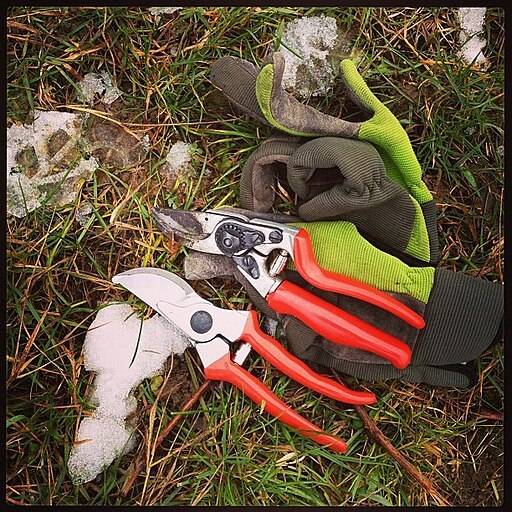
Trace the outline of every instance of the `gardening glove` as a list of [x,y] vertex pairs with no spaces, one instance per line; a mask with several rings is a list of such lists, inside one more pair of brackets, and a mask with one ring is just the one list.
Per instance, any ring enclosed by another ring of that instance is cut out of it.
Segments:
[[[291,135],[309,138],[327,136],[334,136],[361,140],[373,144],[379,152],[389,179],[401,187],[410,197],[410,203],[415,211],[414,219],[406,227],[406,218],[400,224],[400,231],[407,229],[410,235],[403,254],[434,265],[439,255],[435,204],[431,195],[421,178],[422,172],[406,133],[392,112],[374,96],[364,82],[352,61],[347,59],[342,61],[341,70],[350,96],[362,111],[370,116],[365,122],[351,122],[322,113],[308,105],[303,105],[284,90],[282,83],[285,61],[281,53],[274,53],[261,70],[249,62],[235,57],[224,57],[214,63],[211,74],[211,82],[224,93],[232,105],[260,121],[265,122]],[[370,234],[375,241],[385,237],[379,233],[381,224]],[[297,181],[304,181],[304,173],[298,174]],[[395,237],[386,236],[388,243]],[[403,233],[397,236],[403,240]],[[250,204],[243,205],[250,208]]]
[[425,265],[424,256],[429,254],[430,247],[427,234],[416,238],[413,233],[415,223],[422,220],[422,213],[416,201],[400,186],[388,177],[381,157],[373,145],[363,141],[336,137],[321,137],[312,140],[276,138],[266,140],[249,157],[243,168],[240,183],[241,204],[243,208],[260,212],[271,211],[274,201],[276,179],[288,185],[299,201],[297,215],[305,221],[326,220],[347,220],[356,225],[360,233],[376,246],[412,265]]
[[[365,235],[367,239],[360,236],[354,224],[347,222],[301,224],[312,236],[317,259],[323,267],[355,278],[387,291],[424,315],[428,326],[421,331],[416,331],[370,305],[331,293],[330,300],[408,343],[412,348],[412,364],[404,370],[398,371],[387,362],[371,354],[332,343],[322,338],[292,317],[277,316],[242,277],[238,277],[259,309],[282,322],[292,351],[307,361],[317,362],[369,380],[393,378],[450,386],[469,386],[477,376],[466,363],[481,354],[494,340],[500,338],[503,309],[503,289],[501,285],[440,269],[414,268],[418,263],[404,264],[409,260],[385,245],[383,253],[369,242],[385,238]],[[290,134],[305,137],[334,135],[368,141],[377,147],[388,177],[403,188],[416,202],[422,212],[423,222],[417,215],[412,230],[416,240],[424,240],[425,230],[417,229],[424,221],[429,243],[410,244],[417,248],[415,257],[424,263],[435,263],[438,255],[435,206],[421,179],[421,171],[407,136],[394,116],[372,95],[350,61],[344,61],[342,67],[349,92],[362,109],[372,115],[366,122],[353,123],[328,116],[299,103],[279,87],[284,63],[275,55],[267,67],[267,76],[245,60],[228,57],[217,62],[212,70],[212,80],[228,97],[233,104],[260,121],[264,120]],[[264,202],[273,185],[274,174],[288,167],[289,159],[307,140],[286,141],[289,151],[283,150],[282,141],[264,146],[251,156],[243,172],[242,201],[253,209],[268,208]],[[204,263],[211,257],[192,253],[184,267],[190,278],[207,278],[215,268],[219,275],[237,273],[224,262],[217,261],[217,267]],[[344,224],[351,236],[341,241],[345,249],[354,252],[338,259],[332,247],[332,240],[339,241],[340,229]],[[314,171],[304,180],[312,186],[310,199],[327,191]],[[301,280],[288,269],[286,278]],[[343,177],[344,165],[335,164]],[[359,268],[347,268],[354,262],[360,262]],[[397,253],[402,261],[398,260],[386,252]],[[317,290],[318,294],[328,299],[328,293]],[[348,243],[350,238],[366,246]],[[322,248],[328,249],[324,254],[316,254]],[[251,204],[251,194],[256,202]],[[193,260],[203,260],[199,265]]]
[[[388,192],[391,200],[378,202],[374,196],[370,208],[365,208],[365,201],[358,202],[350,192],[346,200],[329,204],[331,218],[343,218],[354,222],[299,222],[294,225],[304,228],[311,236],[317,260],[323,268],[352,277],[387,292],[400,294],[396,298],[424,316],[427,327],[418,331],[375,307],[350,298],[313,288],[291,271],[286,271],[288,279],[404,341],[412,348],[412,362],[405,370],[399,371],[386,361],[372,354],[333,343],[323,338],[295,318],[276,315],[244,279],[238,276],[257,308],[271,318],[278,319],[284,327],[290,350],[303,360],[318,363],[367,380],[394,378],[437,385],[465,387],[475,383],[476,371],[467,362],[474,359],[500,337],[503,312],[503,289],[501,285],[442,269],[416,266],[402,258],[393,258],[386,242],[375,245],[363,230],[372,231],[373,225],[391,225],[389,237],[399,232],[408,197],[399,186],[395,196],[392,187],[385,187],[381,169],[373,175],[379,184],[377,192],[381,198]],[[341,150],[346,143],[367,144],[356,140],[325,137],[305,142],[267,141],[250,156],[242,172],[241,189],[242,201],[264,210],[272,207],[273,195],[253,193],[266,188],[252,178],[274,174],[275,170],[260,171],[257,166],[280,166],[285,160],[288,169],[296,165],[294,158],[297,153],[311,150],[310,161],[318,154],[318,161],[333,158],[334,148],[340,147],[336,167],[347,177],[342,186],[353,186],[351,172],[369,181],[373,178],[359,169],[355,152],[350,162],[350,151]],[[358,146],[357,154],[361,160],[375,163],[364,167],[379,169],[379,157],[372,159],[372,146],[368,145],[371,151]],[[317,199],[325,203],[321,190],[314,190],[310,205]],[[329,215],[329,208],[316,207],[321,217]],[[303,205],[298,208],[299,215],[303,216]],[[343,210],[345,204],[349,206],[348,213]],[[400,247],[394,239],[393,248]],[[384,234],[384,228],[380,227],[378,232]],[[337,216],[340,211],[345,215]]]
[[294,317],[276,314],[240,273],[229,258],[190,251],[185,263],[186,279],[204,279],[216,276],[234,275],[241,283],[258,310],[281,323],[291,352],[307,362],[320,364],[366,380],[402,379],[411,382],[423,382],[438,386],[468,387],[476,382],[476,372],[468,363],[480,355],[502,336],[503,302],[503,285],[448,270],[430,267],[411,267],[399,259],[376,248],[358,232],[354,224],[344,221],[299,223],[310,235],[318,263],[324,268],[362,281],[390,294],[424,317],[426,326],[420,331],[375,306],[344,296],[316,289],[302,280],[290,265],[283,276],[407,343],[411,347],[412,355],[411,365],[399,371],[386,360],[369,352],[333,343],[321,337]]

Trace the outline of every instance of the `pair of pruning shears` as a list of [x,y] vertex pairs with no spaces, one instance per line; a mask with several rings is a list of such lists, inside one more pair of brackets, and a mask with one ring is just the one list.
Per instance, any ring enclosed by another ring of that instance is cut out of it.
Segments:
[[252,349],[281,371],[300,383],[322,394],[339,401],[359,405],[370,404],[376,401],[374,393],[352,390],[328,378],[318,374],[290,353],[276,340],[260,330],[255,310],[249,311],[222,309],[199,296],[189,284],[178,276],[166,270],[148,267],[132,269],[114,276],[113,282],[122,285],[185,333],[194,344],[203,365],[205,378],[229,382],[234,385],[271,415],[315,441],[341,453],[346,452],[346,442],[325,432],[301,416],[281,400],[269,388],[241,366]]
[[224,255],[230,257],[243,275],[274,311],[296,317],[320,335],[332,342],[368,351],[387,359],[398,369],[403,369],[410,363],[411,349],[405,342],[320,298],[280,276],[290,257],[301,276],[317,288],[352,297],[380,307],[418,329],[424,328],[425,322],[421,316],[391,296],[373,287],[354,279],[323,269],[316,261],[311,240],[305,229],[260,218],[251,218],[233,211],[211,210],[200,212],[166,208],[153,208],[152,214],[162,232],[182,243],[187,248],[206,253]]

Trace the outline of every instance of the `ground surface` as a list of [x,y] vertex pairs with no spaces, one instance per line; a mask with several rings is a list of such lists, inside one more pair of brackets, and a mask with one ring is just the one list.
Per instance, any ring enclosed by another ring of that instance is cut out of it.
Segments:
[[[285,378],[258,357],[251,358],[248,369],[303,415],[350,442],[347,456],[336,455],[294,434],[259,411],[257,407],[229,385],[213,383],[202,389],[203,371],[194,351],[170,358],[161,383],[146,381],[136,391],[139,406],[131,419],[142,441],[136,451],[118,459],[93,481],[77,487],[71,483],[66,466],[81,416],[94,409],[88,401],[93,377],[83,368],[82,342],[99,306],[109,300],[128,300],[126,293],[112,285],[110,277],[128,268],[151,265],[181,273],[184,253],[180,245],[162,236],[147,213],[154,204],[198,209],[239,204],[238,182],[245,159],[272,130],[232,111],[208,80],[211,63],[224,54],[239,55],[259,65],[277,45],[284,23],[300,17],[323,14],[335,17],[369,86],[404,124],[425,174],[424,178],[437,203],[442,267],[503,283],[503,167],[503,128],[504,12],[489,8],[485,25],[487,68],[473,68],[457,60],[458,22],[455,8],[389,9],[187,8],[163,16],[158,23],[147,8],[11,8],[8,13],[8,124],[30,122],[33,109],[87,113],[82,152],[99,160],[99,167],[90,180],[82,181],[73,204],[43,206],[22,218],[7,218],[8,292],[7,335],[7,503],[33,505],[289,505],[319,506],[402,505],[498,506],[504,502],[503,438],[504,368],[502,343],[488,350],[477,360],[478,382],[474,389],[447,389],[396,381],[370,383],[343,376],[347,385],[376,392],[379,402],[365,409],[386,438],[433,486],[428,492],[369,433],[355,409],[326,400]],[[77,85],[85,74],[106,68],[124,94],[111,104],[80,102]],[[194,281],[195,290],[222,307],[247,308],[248,298],[232,280]],[[302,99],[333,116],[350,113],[341,81],[335,81],[330,96]],[[178,140],[194,145],[190,167],[169,175],[165,155]],[[176,421],[166,438],[156,443],[162,431]],[[192,397],[196,400],[177,418]]]

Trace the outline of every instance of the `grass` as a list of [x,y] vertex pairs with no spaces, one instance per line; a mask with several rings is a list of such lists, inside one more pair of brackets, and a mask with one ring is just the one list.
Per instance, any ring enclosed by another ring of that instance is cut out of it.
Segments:
[[[455,56],[458,40],[456,10],[451,8],[185,8],[156,22],[147,8],[17,7],[8,10],[7,122],[28,122],[33,108],[74,112],[90,111],[91,133],[103,122],[110,130],[112,146],[148,134],[150,153],[125,165],[106,157],[91,180],[83,184],[74,204],[42,207],[23,218],[7,218],[7,503],[29,505],[348,505],[422,506],[439,504],[438,499],[421,488],[368,434],[357,412],[291,383],[257,357],[251,358],[250,370],[304,416],[350,442],[346,456],[333,453],[296,434],[267,416],[230,385],[211,385],[158,448],[154,441],[204,379],[194,352],[170,362],[161,388],[153,390],[147,381],[136,391],[139,403],[136,425],[142,440],[137,452],[118,459],[93,482],[74,487],[65,467],[80,418],[87,411],[92,377],[83,367],[81,348],[87,329],[103,302],[128,298],[110,284],[111,276],[129,268],[152,264],[180,273],[184,250],[163,237],[147,213],[154,204],[201,208],[239,204],[237,182],[245,159],[272,130],[230,110],[208,81],[211,64],[227,53],[258,63],[276,48],[283,24],[302,15],[332,15],[350,36],[359,67],[370,87],[404,123],[437,203],[443,266],[491,280],[503,282],[504,10],[488,9],[486,27],[488,68],[480,71],[463,65]],[[370,384],[347,377],[347,383],[375,391],[380,401],[366,410],[391,443],[434,485],[439,496],[452,505],[499,505],[503,503],[503,350],[500,344],[478,358],[479,382],[472,390],[441,389],[395,381]],[[107,70],[124,95],[107,109],[81,104],[76,84],[86,73]],[[177,139],[196,144],[192,171],[175,185],[167,183],[159,172],[165,153]],[[246,295],[227,280],[194,283],[196,290],[219,305],[246,306]],[[341,80],[327,98],[311,98],[309,103],[336,116],[345,112]],[[140,455],[149,465],[126,491],[122,492]],[[93,209],[84,227],[75,218],[85,204]]]

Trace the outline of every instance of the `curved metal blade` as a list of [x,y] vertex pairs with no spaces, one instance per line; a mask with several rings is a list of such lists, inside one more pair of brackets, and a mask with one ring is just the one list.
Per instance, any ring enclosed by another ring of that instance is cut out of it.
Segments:
[[186,247],[200,251],[215,254],[223,254],[218,248],[212,235],[220,223],[230,218],[238,219],[244,222],[248,220],[245,216],[231,212],[227,213],[222,213],[222,211],[207,210],[202,212],[196,211],[188,211],[170,208],[162,208],[156,207],[152,209],[151,213],[161,231],[168,236],[172,236],[178,241],[184,244]]
[[213,229],[206,225],[204,212],[191,212],[177,209],[156,207],[151,210],[151,213],[161,231],[168,236],[174,235],[180,241],[194,241],[201,240],[209,236]]
[[211,341],[215,336],[220,335],[230,341],[237,341],[241,335],[247,320],[248,312],[218,308],[205,299],[199,296],[187,282],[172,272],[157,268],[149,267],[128,270],[113,277],[112,281],[123,286],[184,332],[193,340],[197,342]]
[[120,284],[131,292],[155,310],[162,314],[158,305],[158,303],[164,300],[171,303],[180,304],[191,298],[197,299],[198,303],[204,301],[193,289],[186,281],[171,272],[162,269],[149,267],[131,269],[116,275],[112,278],[112,282]]
[[207,210],[203,212],[192,212],[185,210],[179,210],[175,208],[162,208],[156,207],[151,210],[151,214],[155,220],[158,226],[165,235],[169,235],[173,234],[192,241],[197,240],[203,240],[212,234],[219,223],[229,218],[233,218],[244,221],[249,220],[244,216],[231,211],[223,213],[223,210]]

